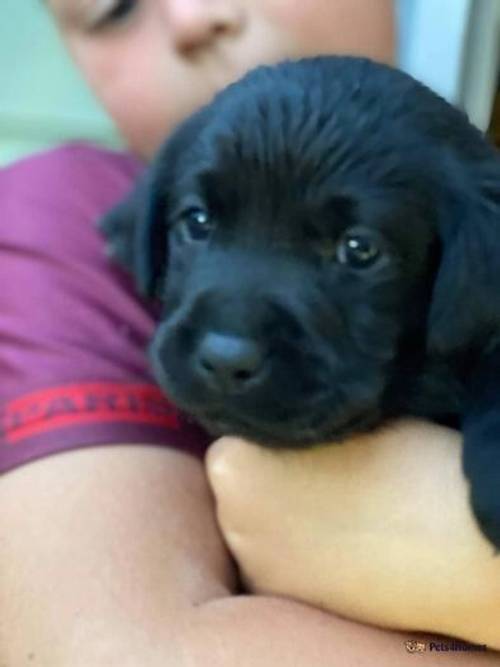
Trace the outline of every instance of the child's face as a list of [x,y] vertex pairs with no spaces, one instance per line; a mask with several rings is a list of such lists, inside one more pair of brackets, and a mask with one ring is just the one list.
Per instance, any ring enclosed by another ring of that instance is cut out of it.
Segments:
[[212,97],[214,93],[258,64],[271,63],[284,59],[331,53],[361,53],[380,60],[390,61],[394,52],[390,0],[47,0],[55,15],[69,49],[94,91],[115,121],[131,148],[143,156],[151,156],[167,133],[180,121]]

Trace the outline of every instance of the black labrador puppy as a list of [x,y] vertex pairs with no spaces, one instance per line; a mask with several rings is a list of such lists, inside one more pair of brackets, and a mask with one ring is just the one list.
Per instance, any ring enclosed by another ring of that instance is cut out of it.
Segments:
[[366,430],[391,417],[410,414],[461,428],[464,436],[464,472],[470,483],[472,506],[483,533],[500,548],[500,156],[460,111],[405,74],[368,60],[348,57],[322,57],[258,68],[219,94],[216,99],[181,125],[166,143],[134,192],[101,222],[114,256],[134,273],[140,292],[160,299],[164,310],[149,352],[156,378],[168,396],[214,434],[238,434],[271,446],[303,446],[342,439],[354,431]]

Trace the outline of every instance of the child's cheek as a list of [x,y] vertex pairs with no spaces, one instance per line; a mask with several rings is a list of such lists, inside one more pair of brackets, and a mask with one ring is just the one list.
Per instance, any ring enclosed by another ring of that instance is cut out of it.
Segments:
[[169,88],[164,80],[167,67],[160,67],[163,59],[155,56],[151,49],[144,49],[142,44],[109,40],[99,44],[83,38],[67,41],[71,53],[92,91],[111,117],[125,140],[133,151],[146,158],[154,153],[166,134],[177,119],[175,118],[176,104],[169,100]]

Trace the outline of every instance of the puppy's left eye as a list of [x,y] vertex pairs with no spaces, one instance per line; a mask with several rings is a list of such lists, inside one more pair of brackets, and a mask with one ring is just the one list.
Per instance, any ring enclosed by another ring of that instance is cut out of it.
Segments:
[[339,243],[337,249],[337,259],[339,263],[344,264],[356,269],[363,269],[373,265],[377,261],[381,254],[381,250],[374,240],[365,235],[354,234],[347,234]]
[[180,216],[180,222],[185,238],[191,241],[201,241],[207,239],[212,231],[214,226],[207,211],[200,207],[192,207],[184,211]]

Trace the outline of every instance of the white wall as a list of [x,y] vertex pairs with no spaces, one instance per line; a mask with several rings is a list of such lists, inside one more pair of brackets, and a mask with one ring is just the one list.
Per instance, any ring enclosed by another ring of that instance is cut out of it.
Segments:
[[402,68],[434,89],[450,101],[464,109],[474,123],[484,130],[488,127],[498,74],[500,21],[500,0],[397,0],[399,19],[399,63]]

